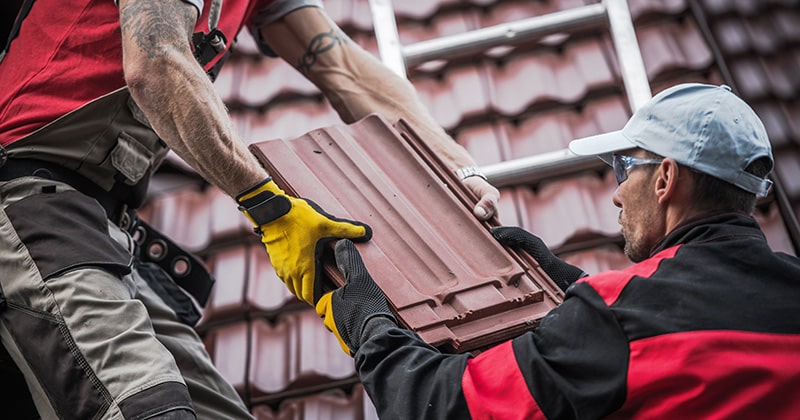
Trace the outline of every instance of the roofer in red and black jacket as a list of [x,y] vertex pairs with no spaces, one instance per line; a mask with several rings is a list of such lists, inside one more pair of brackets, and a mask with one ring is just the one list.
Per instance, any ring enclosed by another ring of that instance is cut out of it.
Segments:
[[626,255],[637,264],[621,271],[610,271],[591,276],[554,256],[539,238],[517,227],[494,227],[493,234],[502,243],[531,252],[551,278],[566,288],[565,302],[545,316],[537,329],[472,356],[443,354],[397,324],[385,298],[368,273],[352,241],[343,240],[336,244],[337,264],[347,280],[346,285],[322,297],[316,309],[347,351],[354,356],[357,372],[382,419],[585,419],[610,418],[671,419],[784,419],[797,418],[800,405],[800,262],[796,257],[772,251],[752,215],[757,197],[766,195],[772,183],[766,177],[773,167],[771,148],[763,125],[751,108],[724,86],[685,84],[666,89],[637,111],[621,131],[573,141],[569,148],[579,155],[598,155],[612,165],[619,185],[612,202],[618,207]]
[[200,316],[193,300],[204,305],[214,281],[201,262],[139,219],[133,210],[143,202],[149,179],[170,149],[206,179],[234,198],[262,238],[278,276],[303,300],[316,303],[322,293],[304,287],[319,275],[316,255],[324,242],[339,238],[368,241],[372,232],[366,224],[332,217],[310,201],[286,195],[271,179],[240,138],[212,82],[240,30],[247,26],[263,53],[281,56],[320,88],[345,122],[353,122],[375,112],[392,121],[405,118],[481,199],[474,211],[478,218],[492,217],[499,194],[474,168],[474,160],[428,115],[409,82],[399,77],[350,40],[326,14],[319,0],[86,0],[19,0],[20,10],[10,31],[0,58],[0,306],[0,402],[4,418],[92,419],[109,418],[231,419],[252,417],[237,394],[215,369],[192,327]]

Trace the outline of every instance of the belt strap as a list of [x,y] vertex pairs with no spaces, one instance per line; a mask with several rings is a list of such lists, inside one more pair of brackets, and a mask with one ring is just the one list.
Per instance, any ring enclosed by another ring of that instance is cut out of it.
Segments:
[[26,176],[35,176],[65,183],[98,201],[104,209],[109,220],[130,233],[139,246],[138,256],[142,261],[155,263],[171,276],[173,280],[196,300],[201,307],[205,306],[215,281],[214,277],[197,257],[183,249],[167,237],[137,217],[135,212],[124,203],[84,177],[68,169],[53,163],[32,159],[4,159],[0,146],[0,182],[7,181]]
[[108,218],[114,223],[119,225],[127,207],[124,202],[116,198],[83,176],[62,166],[49,162],[33,159],[24,159],[10,158],[4,159],[0,156],[0,181],[7,181],[26,176],[35,176],[65,183],[83,193],[96,199],[104,209]]

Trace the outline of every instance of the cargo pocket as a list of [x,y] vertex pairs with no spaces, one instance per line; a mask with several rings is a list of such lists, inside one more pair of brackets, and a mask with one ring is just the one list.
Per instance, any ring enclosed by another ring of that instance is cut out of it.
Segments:
[[150,287],[175,313],[180,322],[193,327],[199,320],[201,315],[194,303],[188,296],[161,267],[154,263],[150,262],[141,262],[137,261],[135,265],[136,270]]
[[107,218],[103,209],[94,199],[74,190],[60,192],[45,192],[27,197],[7,207],[6,213],[10,221],[35,263],[43,281],[78,267],[91,266],[106,270],[120,277],[130,273],[133,255],[109,235]]

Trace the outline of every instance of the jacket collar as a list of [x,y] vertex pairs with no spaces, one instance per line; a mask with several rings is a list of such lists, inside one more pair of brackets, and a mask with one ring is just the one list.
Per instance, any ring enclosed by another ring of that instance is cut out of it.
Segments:
[[651,249],[651,256],[667,248],[677,245],[712,241],[723,237],[742,236],[751,236],[766,242],[765,237],[758,224],[752,216],[741,212],[733,212],[728,211],[710,213],[689,219],[676,227],[663,239]]

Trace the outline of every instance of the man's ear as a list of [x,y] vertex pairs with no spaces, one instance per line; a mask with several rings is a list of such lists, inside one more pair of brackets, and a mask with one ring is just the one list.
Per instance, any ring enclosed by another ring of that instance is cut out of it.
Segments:
[[679,181],[679,177],[681,169],[676,161],[670,158],[665,158],[659,166],[655,174],[654,185],[655,193],[658,199],[659,204],[664,204],[676,196],[680,188]]

